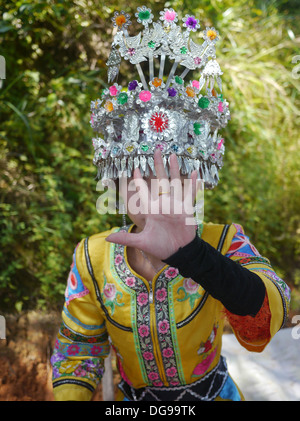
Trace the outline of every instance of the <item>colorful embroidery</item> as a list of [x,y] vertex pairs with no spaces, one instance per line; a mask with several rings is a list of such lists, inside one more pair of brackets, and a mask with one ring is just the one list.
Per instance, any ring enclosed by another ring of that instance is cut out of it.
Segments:
[[192,376],[195,377],[204,375],[208,370],[215,357],[217,351],[217,347],[212,351],[216,337],[217,334],[218,324],[215,324],[208,338],[205,342],[201,342],[200,346],[197,352],[199,356],[200,355],[203,356],[203,360],[196,366],[193,372]]
[[261,273],[273,282],[273,283],[277,288],[279,293],[280,293],[282,301],[284,313],[283,320],[281,327],[283,327],[286,321],[289,309],[291,297],[291,291],[287,284],[272,270],[264,268],[251,268],[252,271],[255,272]]
[[[168,266],[157,278],[155,286],[155,296],[157,299],[155,303],[156,320],[158,332],[158,339],[160,346],[160,350],[163,362],[165,374],[168,382],[171,386],[176,386],[182,383],[180,379],[180,373],[178,372],[179,366],[177,366],[176,357],[176,353],[174,347],[171,328],[172,320],[170,317],[170,313],[169,302],[170,300],[168,292],[171,287],[172,289],[172,283],[175,282],[178,275],[178,270]],[[164,288],[168,284],[168,289]]]
[[210,353],[207,357],[203,359],[203,361],[196,366],[193,372],[192,377],[196,377],[204,375],[208,370],[212,363],[216,355],[217,349],[216,349]]
[[115,306],[119,306],[120,307],[124,305],[124,303],[121,303],[117,301],[119,296],[121,300],[123,295],[120,291],[115,290],[117,289],[116,288],[115,284],[109,283],[107,283],[107,279],[106,278],[104,274],[104,286],[103,291],[101,294],[102,299],[105,305],[106,306],[110,307],[111,311],[111,315],[113,315],[115,310]]
[[183,298],[178,298],[177,301],[182,302],[188,300],[191,308],[192,309],[194,308],[195,300],[202,297],[203,294],[199,294],[199,290],[203,290],[199,285],[199,284],[195,282],[190,278],[186,278],[183,282],[183,286],[182,286],[177,290],[177,294],[181,294],[180,293],[182,290],[184,294]]
[[259,272],[262,273],[278,285],[278,286],[281,290],[284,296],[287,303],[289,303],[291,298],[291,291],[287,284],[272,270],[268,269],[260,268],[252,268],[251,270],[255,272]]
[[234,261],[236,261],[240,264],[244,266],[251,264],[257,263],[261,263],[267,265],[271,267],[270,262],[267,258],[261,257],[247,257],[249,258],[244,258],[236,260]]
[[245,234],[241,226],[237,224],[233,223],[233,224],[237,230],[237,232],[234,236],[232,240],[231,245],[226,255],[227,257],[231,257],[232,255],[237,256],[245,257],[252,256],[261,256],[259,252],[257,250],[251,243],[249,239]]
[[[111,244],[112,250],[113,250],[111,268],[113,274],[115,271],[119,279],[124,285],[125,288],[133,290],[136,295],[136,303],[132,320],[133,324],[133,330],[135,337],[135,341],[138,346],[136,350],[139,357],[140,365],[143,373],[146,377],[145,381],[150,385],[157,386],[163,384],[162,380],[160,377],[156,361],[154,357],[154,347],[150,331],[150,309],[149,296],[147,288],[143,281],[132,273],[125,260],[125,246],[118,244]],[[125,227],[128,231],[129,226]]]
[[169,267],[170,268],[166,269],[164,274],[167,279],[171,279],[175,278],[178,274],[179,273],[177,268]]
[[80,362],[78,361],[67,360],[65,356],[59,352],[60,351],[55,350],[51,358],[51,363],[53,368],[52,375],[54,380],[59,378],[68,377],[74,377],[82,379],[87,379],[92,381],[98,384],[102,377],[104,372],[104,363],[102,359],[96,358],[92,358],[86,359]]
[[[141,362],[145,369],[149,385],[159,387],[164,384],[160,374],[155,356],[153,340],[151,333],[149,292],[143,280],[137,277],[131,272],[130,268],[126,263],[124,246],[115,244],[112,260],[116,271],[120,279],[126,286],[135,291],[136,295],[136,315],[135,319],[139,348],[138,352],[141,358]],[[172,341],[171,328],[170,324],[168,291],[166,287],[169,283],[175,281],[179,273],[177,268],[167,267],[158,277],[155,284],[155,289],[153,292],[155,298],[154,303],[155,307],[156,327],[159,345],[164,367],[165,375],[169,384],[174,386],[180,384],[180,381],[176,365],[176,355]]]
[[55,350],[66,357],[75,356],[102,356],[104,357],[108,355],[110,348],[108,344],[102,343],[91,343],[93,344],[85,343],[86,344],[78,343],[65,343],[57,339],[55,343]]
[[84,285],[77,268],[76,263],[76,252],[78,245],[77,246],[74,251],[73,258],[73,260],[68,277],[67,286],[65,292],[66,307],[67,306],[68,306],[73,299],[82,297],[88,294],[89,290]]
[[93,336],[84,335],[79,333],[72,330],[63,322],[61,325],[59,332],[61,336],[73,342],[90,343],[100,343],[104,342],[108,340],[108,334],[105,332],[104,334]]

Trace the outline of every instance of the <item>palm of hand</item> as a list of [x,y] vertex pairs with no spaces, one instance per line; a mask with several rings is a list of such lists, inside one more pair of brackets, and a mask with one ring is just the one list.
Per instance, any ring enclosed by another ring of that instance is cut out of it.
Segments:
[[[138,192],[145,218],[145,225],[142,231],[138,233],[129,233],[122,231],[111,234],[106,238],[107,241],[134,247],[144,251],[161,260],[165,259],[175,253],[179,248],[184,246],[194,239],[196,230],[196,226],[193,216],[192,206],[187,206],[187,199],[194,203],[196,192],[196,186],[197,172],[193,171],[183,198],[181,189],[170,189],[170,184],[174,186],[181,184],[180,173],[176,155],[170,155],[170,172],[171,184],[165,172],[160,150],[157,150],[154,155],[154,162],[156,173],[157,188],[149,190],[145,181],[141,176],[139,169],[136,169],[134,173],[134,180],[136,187],[140,187]],[[163,186],[163,191],[159,195],[158,186]]]

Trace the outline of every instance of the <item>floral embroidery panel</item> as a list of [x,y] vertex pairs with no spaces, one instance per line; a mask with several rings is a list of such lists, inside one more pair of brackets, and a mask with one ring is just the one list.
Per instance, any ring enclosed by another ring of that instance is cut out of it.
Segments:
[[[134,334],[138,337],[139,349],[136,350],[141,364],[147,377],[147,381],[150,385],[157,386],[164,384],[160,376],[158,367],[154,357],[154,347],[151,334],[150,319],[150,307],[148,292],[147,288],[143,281],[132,273],[125,260],[125,246],[118,244],[112,244],[113,252],[113,262],[114,268],[121,282],[136,293],[135,324],[136,324],[135,328],[133,327]],[[128,231],[129,226],[125,227]]]
[[125,258],[125,247],[116,243],[112,247],[114,251],[113,258],[114,267],[121,282],[131,289],[135,291],[136,295],[136,330],[138,337],[140,361],[143,366],[146,373],[149,385],[158,387],[164,384],[159,372],[158,363],[155,358],[154,341],[152,327],[156,332],[160,349],[160,353],[164,368],[164,373],[168,383],[171,385],[176,385],[180,384],[176,363],[175,353],[171,333],[169,314],[169,301],[167,284],[178,276],[178,268],[167,267],[158,277],[155,284],[154,299],[156,326],[152,326],[150,318],[150,308],[149,295],[147,287],[143,280],[135,275],[127,264]]
[[217,324],[215,325],[214,325],[209,337],[208,338],[205,342],[201,342],[198,352],[199,355],[203,356],[203,360],[196,366],[193,372],[193,377],[203,376],[209,369],[209,368],[215,357],[217,352],[217,347],[213,348],[215,339],[217,334],[218,324]]

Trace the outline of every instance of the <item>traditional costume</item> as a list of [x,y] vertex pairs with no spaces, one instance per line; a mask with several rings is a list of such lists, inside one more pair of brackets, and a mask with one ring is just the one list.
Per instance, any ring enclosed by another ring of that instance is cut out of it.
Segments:
[[[243,395],[228,373],[226,361],[222,354],[222,338],[225,316],[229,322],[240,344],[250,351],[261,352],[286,321],[291,293],[284,281],[277,276],[268,259],[260,255],[240,225],[235,223],[225,225],[199,222],[199,230],[194,240],[163,261],[167,264],[149,282],[131,268],[127,258],[127,246],[106,242],[107,235],[120,229],[131,231],[135,224],[114,228],[82,240],[75,249],[67,286],[61,325],[51,360],[53,368],[53,389],[56,400],[90,400],[103,375],[105,358],[113,347],[117,360],[117,366],[122,379],[119,385],[118,400],[242,400]],[[218,137],[218,129],[225,126],[230,116],[227,102],[214,89],[215,78],[221,91],[220,69],[215,59],[215,44],[219,33],[213,28],[205,28],[203,45],[197,45],[189,38],[190,32],[199,28],[199,21],[188,14],[183,20],[184,31],[176,24],[178,17],[172,8],[161,12],[160,20],[150,28],[153,18],[152,11],[144,6],[137,10],[137,20],[145,26],[143,33],[131,38],[128,34],[129,17],[125,12],[115,13],[113,21],[118,28],[108,62],[110,82],[117,76],[121,60],[120,55],[137,66],[141,81],[130,82],[125,92],[116,83],[103,91],[102,98],[92,103],[91,126],[103,136],[93,139],[95,150],[94,163],[98,166],[98,177],[116,179],[120,173],[130,176],[137,166],[145,177],[154,171],[153,152],[158,146],[162,151],[167,172],[170,153],[176,153],[182,174],[187,176],[195,169],[204,181],[206,188],[213,188],[218,182],[218,171],[222,166],[225,139]],[[195,68],[201,72],[201,78],[184,85],[184,77]],[[167,79],[163,83],[163,71],[167,57],[175,61]],[[149,86],[147,83],[140,62],[149,61]],[[154,61],[160,57],[159,76],[154,78]],[[174,75],[179,64],[185,68],[179,77]],[[200,93],[205,86],[206,96]]]

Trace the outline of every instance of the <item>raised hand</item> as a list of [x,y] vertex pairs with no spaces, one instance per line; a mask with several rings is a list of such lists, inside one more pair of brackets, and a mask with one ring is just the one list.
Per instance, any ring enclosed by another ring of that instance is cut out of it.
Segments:
[[[139,188],[138,192],[145,219],[145,224],[143,230],[138,233],[130,233],[123,231],[111,234],[105,239],[108,241],[137,248],[161,260],[166,259],[179,249],[193,240],[196,233],[196,223],[193,218],[193,204],[195,200],[196,194],[197,171],[192,172],[187,188],[184,192],[184,197],[181,190],[174,188],[170,189],[171,185],[181,184],[180,172],[176,154],[170,155],[170,182],[165,170],[160,150],[158,148],[154,155],[154,166],[155,166],[157,186],[161,186],[163,191],[159,192],[159,188],[149,189],[146,182],[142,177],[139,169],[134,170],[134,179],[135,185]],[[188,207],[183,201],[189,199],[190,203]]]

